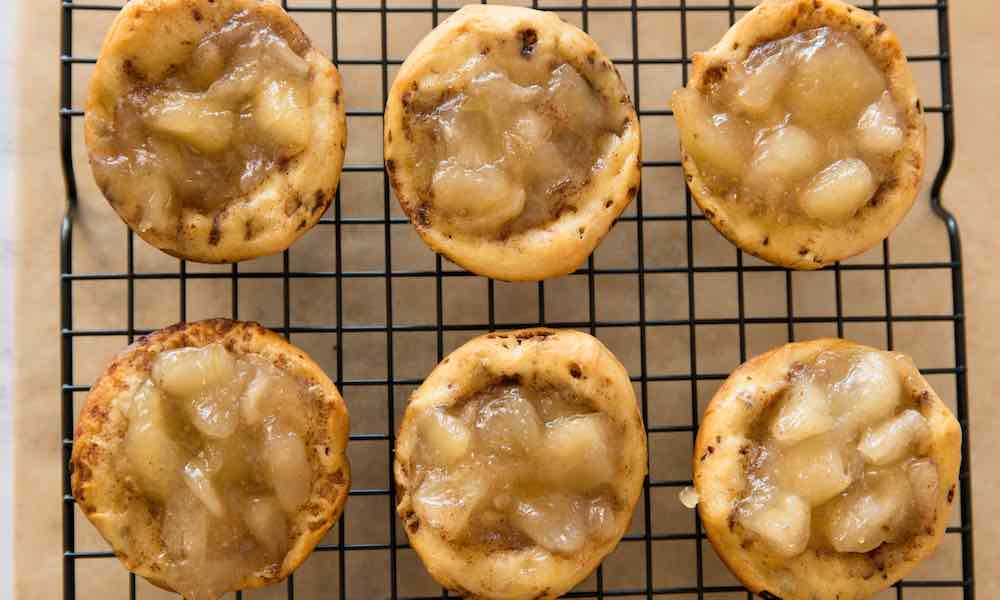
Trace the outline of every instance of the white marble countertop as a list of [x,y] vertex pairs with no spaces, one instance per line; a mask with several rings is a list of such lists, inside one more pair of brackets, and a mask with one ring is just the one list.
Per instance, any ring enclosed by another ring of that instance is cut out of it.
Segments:
[[16,121],[14,117],[15,87],[14,67],[15,9],[17,2],[0,2],[0,105],[0,191],[5,199],[0,202],[0,596],[13,597],[12,549],[13,469],[13,358],[12,345],[13,341],[14,231],[14,191]]

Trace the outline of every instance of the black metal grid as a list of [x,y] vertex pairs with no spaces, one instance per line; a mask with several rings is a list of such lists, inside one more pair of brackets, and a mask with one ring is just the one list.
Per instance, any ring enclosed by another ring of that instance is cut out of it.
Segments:
[[[176,281],[180,314],[163,316],[163,324],[188,318],[189,284],[202,280],[231,281],[230,317],[240,317],[240,283],[250,280],[278,281],[281,285],[281,321],[267,325],[289,337],[307,333],[327,337],[336,345],[335,380],[347,399],[359,388],[385,389],[385,432],[351,434],[352,445],[382,443],[387,447],[390,483],[398,392],[420,383],[419,378],[398,376],[394,367],[396,333],[433,333],[438,361],[445,355],[447,335],[467,337],[491,329],[540,325],[579,328],[597,334],[625,329],[638,331],[639,360],[632,372],[649,434],[687,434],[693,442],[705,393],[698,384],[721,381],[728,374],[722,369],[699,370],[699,330],[714,326],[735,326],[739,361],[747,359],[747,329],[756,325],[781,326],[793,341],[797,326],[831,324],[840,336],[852,324],[883,325],[887,347],[894,347],[894,326],[901,323],[951,323],[954,364],[923,369],[924,374],[953,377],[957,415],[964,432],[958,525],[948,528],[948,536],[960,539],[960,567],[945,579],[904,581],[894,586],[896,598],[910,597],[906,590],[936,589],[970,600],[974,597],[964,310],[960,240],[956,220],[941,204],[941,190],[953,160],[954,136],[947,0],[907,3],[874,0],[863,7],[873,11],[928,13],[937,21],[937,52],[909,56],[911,62],[938,65],[941,104],[927,107],[928,120],[941,119],[942,151],[931,190],[930,205],[946,231],[949,258],[935,261],[892,262],[888,240],[882,244],[882,261],[838,264],[826,270],[834,273],[835,315],[796,316],[792,272],[755,261],[735,249],[735,264],[702,266],[696,259],[694,228],[704,221],[685,188],[682,211],[660,212],[644,209],[642,192],[619,222],[635,224],[635,267],[597,267],[593,258],[573,275],[586,278],[586,309],[586,318],[559,321],[546,318],[546,283],[538,283],[531,302],[537,303],[537,318],[500,322],[496,316],[497,282],[485,281],[487,317],[484,322],[451,323],[445,318],[445,285],[451,278],[476,276],[449,267],[436,255],[431,268],[393,269],[393,243],[409,222],[393,210],[394,202],[382,164],[347,162],[343,173],[382,173],[382,216],[344,216],[341,189],[332,208],[317,227],[333,247],[333,270],[292,270],[289,250],[282,253],[280,269],[248,272],[233,264],[227,272],[191,270],[180,260],[175,271],[145,271],[136,268],[135,236],[124,227],[125,271],[74,271],[73,230],[80,203],[76,170],[87,168],[74,154],[74,124],[84,112],[73,104],[74,69],[95,63],[95,57],[74,55],[74,15],[84,11],[118,11],[122,5],[62,1],[61,101],[60,105],[62,164],[67,193],[67,211],[62,225],[61,260],[63,518],[63,598],[78,598],[78,562],[90,560],[114,560],[111,551],[78,549],[68,467],[75,413],[74,405],[89,389],[88,383],[75,380],[74,342],[82,338],[111,337],[129,340],[149,331],[136,326],[136,286],[148,281]],[[530,0],[531,6],[578,16],[578,23],[588,31],[593,19],[605,14],[623,15],[630,31],[631,56],[612,60],[632,82],[636,109],[642,119],[672,115],[663,97],[654,109],[640,106],[640,65],[674,65],[680,68],[677,85],[687,81],[689,42],[692,14],[726,15],[730,24],[753,5],[703,1],[581,0],[581,4],[548,4]],[[624,544],[641,546],[642,576],[628,587],[608,586],[603,568],[570,595],[580,597],[680,595],[701,598],[744,597],[739,585],[710,585],[705,582],[704,536],[696,515],[690,516],[689,532],[656,532],[651,495],[662,487],[672,491],[691,483],[685,479],[650,478],[644,484],[643,500]],[[433,26],[458,7],[439,0],[428,0],[428,5],[388,5],[387,0],[285,1],[281,3],[294,16],[329,17],[332,57],[336,64],[379,67],[382,107],[391,84],[390,69],[403,62],[389,54],[389,17],[398,14],[427,14]],[[348,556],[371,556],[370,552],[388,552],[387,596],[393,600],[447,597],[411,594],[399,581],[398,554],[409,547],[395,523],[395,491],[389,483],[382,487],[352,490],[348,511],[365,497],[387,497],[387,540],[383,543],[352,543],[346,538],[344,517],[316,552],[337,552],[337,570],[324,587],[323,598],[358,598],[348,577]],[[944,272],[950,276],[951,314],[893,314],[891,274],[913,271]],[[105,281],[125,282],[126,306],[122,327],[80,328],[74,324],[74,290],[82,284]],[[332,280],[335,292],[335,321],[320,325],[295,325],[291,299],[293,282],[317,278]],[[384,377],[349,377],[341,350],[346,334],[385,335]],[[737,301],[736,317],[698,317],[695,277],[705,274],[735,274]],[[377,16],[380,56],[340,59],[338,45],[339,19],[354,13]],[[344,269],[344,229],[361,225],[381,227],[384,238],[384,269]],[[678,318],[650,318],[647,312],[646,280],[661,273],[685,278],[687,283],[687,316]],[[402,324],[393,322],[395,281],[427,279],[434,284],[434,320]],[[660,373],[649,367],[648,357],[662,350],[647,339],[647,331],[664,327],[687,329],[691,366],[685,373]],[[355,324],[345,319],[344,282],[374,279],[384,282],[384,322]],[[637,319],[599,319],[597,278],[605,276],[634,277],[638,294]],[[755,273],[783,273],[785,286],[784,316],[747,317],[745,279]],[[843,278],[854,272],[881,273],[885,298],[884,314],[845,315]],[[686,253],[679,266],[647,266],[644,229],[663,222],[681,223],[686,237]],[[653,13],[677,15],[680,51],[678,56],[640,56],[639,23]],[[658,574],[675,566],[655,561],[654,544],[667,541],[693,541],[695,575],[689,586],[658,585]],[[690,387],[690,423],[650,425],[650,408],[673,399],[650,391],[651,384],[673,382]],[[678,160],[648,160],[643,163],[644,176],[656,169],[679,170]],[[381,110],[348,110],[348,117],[381,117]],[[135,576],[129,574],[128,597],[141,597]],[[380,562],[361,568],[370,577],[379,576]],[[283,586],[288,599],[295,596],[294,576]],[[662,456],[651,451],[651,474]]]

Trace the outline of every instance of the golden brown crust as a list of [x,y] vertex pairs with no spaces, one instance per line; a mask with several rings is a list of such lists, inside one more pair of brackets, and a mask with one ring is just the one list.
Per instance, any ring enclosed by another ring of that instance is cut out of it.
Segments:
[[[389,177],[401,205],[426,243],[433,249],[464,268],[481,275],[503,280],[538,280],[568,274],[581,265],[605,236],[615,220],[636,195],[640,180],[640,133],[639,122],[618,71],[590,36],[551,13],[526,8],[494,5],[467,5],[450,17],[421,41],[407,58],[395,79],[385,111],[385,162]],[[412,171],[421,151],[407,136],[407,94],[419,89],[422,81],[439,63],[448,61],[460,52],[469,52],[499,40],[521,40],[524,32],[532,32],[535,47],[552,47],[566,63],[577,69],[598,93],[613,103],[626,105],[628,114],[619,146],[581,192],[576,211],[565,211],[548,224],[507,236],[493,237],[449,234],[440,230],[426,218],[425,199],[415,183]]]
[[314,361],[279,335],[255,323],[213,319],[189,323],[180,323],[143,337],[119,352],[93,386],[81,411],[75,430],[72,458],[72,489],[77,505],[107,541],[127,568],[162,588],[173,591],[162,575],[165,560],[158,526],[147,505],[143,507],[144,520],[136,520],[135,507],[126,516],[128,501],[141,500],[117,468],[116,459],[121,456],[128,419],[119,407],[120,400],[132,397],[148,377],[152,362],[162,352],[184,347],[200,347],[218,341],[236,355],[255,354],[273,364],[276,368],[301,380],[313,390],[320,403],[320,412],[306,439],[315,452],[312,459],[314,478],[311,495],[289,527],[295,534],[280,568],[269,568],[249,575],[240,582],[238,589],[256,588],[275,583],[285,578],[305,560],[342,512],[350,486],[350,467],[345,451],[348,437],[349,419],[346,406],[335,386]]
[[131,0],[118,14],[103,43],[86,102],[85,139],[92,161],[110,144],[117,99],[136,86],[155,84],[167,76],[173,66],[187,61],[195,44],[237,12],[252,10],[289,41],[291,48],[310,64],[310,109],[313,115],[311,137],[307,149],[276,168],[251,192],[226,204],[222,209],[211,213],[185,208],[174,236],[153,230],[141,231],[142,208],[113,194],[110,179],[94,168],[96,181],[117,214],[145,241],[173,256],[206,263],[232,263],[278,252],[287,248],[318,221],[333,200],[338,185],[346,146],[346,120],[340,75],[334,65],[314,47],[296,23],[275,3],[265,0]]
[[[465,597],[504,600],[552,599],[562,595],[587,576],[616,545],[628,527],[647,469],[646,433],[627,371],[607,348],[594,338],[578,331],[539,328],[487,334],[473,339],[445,358],[411,396],[398,436],[394,466],[399,502],[396,510],[405,524],[409,540],[430,573],[440,584]],[[623,462],[616,490],[623,503],[617,517],[617,534],[604,543],[589,540],[577,556],[563,557],[535,548],[493,551],[450,543],[432,527],[421,523],[413,508],[409,479],[411,460],[419,436],[414,424],[422,412],[435,407],[450,406],[499,381],[517,381],[526,385],[561,386],[592,402],[594,409],[606,415],[623,434]],[[541,552],[547,560],[538,560]]]
[[880,17],[837,0],[766,0],[741,19],[708,51],[694,54],[689,88],[705,91],[727,62],[744,60],[752,49],[760,44],[822,26],[853,34],[885,74],[891,96],[900,110],[904,139],[903,146],[894,157],[893,172],[868,203],[844,225],[831,226],[813,222],[790,223],[777,227],[753,220],[733,218],[727,200],[713,193],[691,156],[682,149],[682,162],[689,188],[707,218],[721,234],[748,253],[783,267],[798,269],[817,269],[868,250],[887,236],[909,211],[919,191],[925,162],[926,130],[922,108],[912,74],[897,37]]
[[698,510],[708,536],[717,553],[743,584],[756,593],[768,592],[785,600],[860,600],[870,597],[901,579],[938,546],[944,533],[955,496],[960,459],[961,430],[957,421],[910,360],[900,355],[893,361],[901,375],[904,393],[910,394],[919,410],[928,421],[931,434],[928,456],[938,467],[939,497],[933,523],[904,542],[885,544],[867,554],[822,552],[811,549],[793,559],[776,559],[753,544],[733,518],[734,504],[746,494],[745,453],[750,443],[748,431],[788,381],[789,370],[795,365],[807,362],[821,352],[836,349],[872,349],[841,339],[828,338],[784,345],[754,358],[737,368],[718,391],[707,408],[698,434],[693,461],[694,483],[699,495]]

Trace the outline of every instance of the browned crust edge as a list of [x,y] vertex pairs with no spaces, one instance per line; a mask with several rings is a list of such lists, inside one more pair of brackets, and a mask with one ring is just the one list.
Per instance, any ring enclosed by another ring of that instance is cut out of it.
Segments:
[[771,558],[749,543],[731,518],[733,505],[744,493],[745,477],[743,473],[747,429],[785,384],[790,366],[808,360],[824,350],[839,348],[875,349],[842,339],[825,338],[784,345],[753,358],[736,369],[727,379],[708,405],[697,437],[693,459],[694,483],[700,497],[698,509],[708,537],[717,554],[738,579],[752,591],[785,600],[863,600],[894,584],[934,551],[941,542],[955,498],[960,460],[961,429],[955,418],[910,360],[896,360],[896,365],[902,376],[904,391],[910,393],[929,422],[932,433],[931,449],[928,455],[938,466],[940,483],[939,499],[933,525],[902,543],[884,545],[866,554],[840,554],[820,553],[810,550],[790,561]]
[[[270,174],[258,188],[242,198],[233,200],[214,214],[202,214],[187,208],[174,236],[138,228],[141,212],[135,205],[115,199],[110,180],[94,173],[98,187],[119,216],[141,239],[171,256],[203,263],[232,263],[272,254],[286,249],[317,223],[334,200],[345,156],[347,129],[342,82],[337,68],[314,47],[299,26],[278,4],[265,0],[131,0],[118,14],[105,37],[89,88],[85,106],[84,137],[92,163],[96,148],[102,145],[114,116],[107,108],[107,96],[120,87],[127,72],[138,68],[130,57],[134,45],[143,41],[142,32],[152,29],[160,35],[199,37],[238,11],[252,9],[260,12],[280,30],[287,33],[300,53],[311,66],[314,77],[311,89],[312,103],[309,110],[322,113],[328,122],[323,128],[313,127],[313,139],[307,149]],[[263,220],[270,225],[258,231],[253,229]]]
[[693,196],[707,218],[724,237],[748,253],[782,267],[804,270],[817,269],[864,252],[886,238],[912,207],[921,186],[926,155],[926,126],[915,83],[898,38],[880,17],[837,0],[766,0],[736,23],[712,49],[694,55],[689,88],[704,90],[710,80],[728,61],[744,59],[751,49],[762,43],[821,26],[828,26],[854,34],[886,75],[891,95],[901,110],[905,135],[902,149],[896,155],[893,175],[876,193],[874,198],[844,225],[834,227],[811,223],[788,225],[778,229],[767,229],[752,221],[734,220],[727,209],[727,201],[712,192],[691,156],[681,148],[682,165]]
[[249,575],[240,582],[238,589],[258,588],[283,580],[305,560],[341,514],[347,499],[350,486],[350,467],[346,452],[349,429],[349,418],[346,406],[335,386],[316,363],[306,353],[287,342],[279,335],[255,323],[218,319],[179,323],[141,337],[118,353],[92,387],[81,410],[76,426],[71,461],[71,486],[78,507],[107,541],[126,568],[164,589],[174,591],[159,573],[158,563],[138,560],[130,555],[130,549],[117,542],[125,537],[107,513],[109,500],[100,483],[103,477],[114,477],[110,462],[121,445],[120,427],[126,419],[112,404],[119,395],[133,393],[147,377],[153,360],[160,352],[185,347],[200,347],[217,341],[237,355],[251,353],[260,355],[278,368],[300,378],[315,389],[328,415],[324,425],[325,437],[315,441],[324,447],[324,452],[317,453],[320,472],[316,473],[311,494],[298,517],[302,532],[293,542],[279,569],[267,569]]
[[[384,151],[386,170],[400,205],[426,244],[456,264],[474,273],[500,280],[517,281],[535,281],[568,274],[581,265],[605,237],[617,218],[637,194],[641,178],[640,159],[641,146],[639,121],[619,72],[589,35],[551,13],[520,7],[493,5],[467,5],[452,15],[423,39],[408,56],[395,79],[385,108]],[[420,216],[422,198],[408,173],[410,158],[420,151],[404,136],[406,115],[404,96],[432,64],[435,53],[447,52],[450,41],[467,32],[490,37],[501,35],[510,38],[530,29],[539,38],[556,38],[565,59],[581,72],[609,102],[627,104],[628,118],[621,144],[610,164],[616,165],[617,173],[585,189],[575,212],[565,212],[548,225],[499,239],[471,236],[450,235],[440,231]]]
[[[625,532],[642,491],[642,483],[647,471],[647,442],[641,415],[627,371],[608,349],[595,338],[579,331],[536,328],[486,334],[469,341],[446,357],[410,397],[397,440],[394,468],[398,501],[397,511],[404,524],[411,544],[434,579],[449,590],[464,597],[497,600],[553,599],[564,594],[588,575],[616,546]],[[533,382],[564,386],[589,399],[622,430],[624,438],[623,467],[617,489],[624,501],[616,535],[600,545],[589,541],[578,555],[571,557],[552,556],[546,565],[532,564],[533,576],[527,577],[520,573],[523,566],[532,560],[531,550],[485,552],[477,548],[459,547],[445,540],[431,526],[423,526],[413,509],[408,474],[418,435],[414,423],[422,412],[434,407],[453,404],[499,380],[519,380],[529,385]]]

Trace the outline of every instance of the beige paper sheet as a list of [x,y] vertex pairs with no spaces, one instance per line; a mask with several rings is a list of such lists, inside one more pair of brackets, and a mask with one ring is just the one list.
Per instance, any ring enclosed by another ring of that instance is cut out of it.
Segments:
[[[16,446],[16,589],[19,598],[56,598],[61,576],[61,493],[59,395],[58,237],[64,198],[58,154],[58,2],[24,3],[21,7],[19,72],[21,173],[17,209],[19,229],[17,297]],[[993,233],[1000,182],[994,159],[1000,130],[1000,83],[996,76],[995,6],[984,0],[951,3],[959,153],[945,195],[961,226],[965,248],[977,548],[978,591],[982,598],[1000,597],[999,516],[1000,484],[995,463],[1000,441],[994,432],[1000,411],[992,396],[1000,383],[1000,324],[993,309],[1000,290],[994,261],[999,249]],[[122,271],[125,266],[125,230],[96,191],[83,158],[80,120],[74,120],[74,150],[82,200],[75,227],[75,268],[82,272]],[[931,213],[925,196],[893,237],[893,260],[939,260],[948,257],[944,229]],[[901,272],[892,273],[895,314],[950,312],[947,273]],[[125,283],[74,284],[75,326],[82,328],[121,327],[125,320]],[[947,325],[899,324],[894,327],[895,342],[925,367],[953,364]],[[148,281],[136,284],[136,328],[154,328],[176,321],[179,312],[177,282]],[[384,497],[353,497],[346,512],[348,543],[387,542],[390,509]],[[347,553],[348,595],[354,599],[388,595],[388,551]],[[114,558],[77,562],[78,598],[127,598],[127,575]],[[445,282],[444,303],[448,323],[486,322],[485,280],[454,276]],[[293,325],[334,323],[332,279],[293,282]],[[694,542],[654,543],[654,586],[694,586]],[[400,278],[393,282],[394,323],[432,323],[435,315],[432,281]],[[689,370],[687,329],[662,328],[649,331],[649,372],[681,373]],[[346,377],[385,377],[385,335],[347,335],[343,348]],[[394,340],[395,377],[419,379],[437,362],[434,334],[398,334]],[[601,276],[597,283],[597,318],[611,320],[637,318],[635,276]],[[347,323],[385,322],[384,288],[380,280],[345,281],[344,314]],[[687,318],[686,277],[661,275],[646,278],[648,318]],[[736,314],[735,275],[706,275],[695,278],[698,317],[731,317]],[[273,280],[240,281],[240,317],[275,324],[281,321],[280,284]],[[344,261],[346,269],[378,269],[384,265],[381,226],[344,228]],[[586,279],[568,276],[547,284],[547,318],[558,321],[586,319]],[[338,554],[317,552],[296,576],[296,598],[336,597]],[[737,365],[733,327],[699,327],[699,372],[725,372]],[[378,56],[378,22],[374,14],[344,14],[340,18],[340,57]],[[844,272],[845,314],[881,314],[884,310],[882,274]],[[646,227],[646,265],[683,266],[685,259],[683,226],[658,222]],[[355,432],[385,431],[387,402],[382,387],[352,387],[346,392]],[[833,315],[833,281],[831,273],[795,274],[796,315]],[[383,209],[380,175],[349,174],[343,180],[344,215],[381,216]],[[689,434],[651,438],[655,479],[688,479]],[[757,273],[745,277],[748,316],[772,316],[784,310],[783,276]],[[641,21],[639,47],[644,56],[677,55],[676,15],[650,12]],[[657,425],[690,421],[688,384],[651,384],[652,421]],[[536,289],[532,284],[496,284],[498,324],[535,320]],[[332,229],[321,226],[294,246],[291,256],[293,270],[333,270]],[[352,444],[356,488],[386,488],[388,448],[383,444]],[[381,100],[379,67],[343,66],[349,109],[378,109]],[[229,280],[190,282],[188,318],[230,315]],[[604,573],[607,587],[642,587],[643,545],[630,542],[610,556]],[[75,381],[90,383],[125,338],[87,338],[76,341]],[[932,10],[920,15],[887,15],[910,53],[934,53]],[[598,267],[629,266],[636,263],[635,226],[619,223],[594,256]],[[377,119],[351,118],[348,163],[380,162],[380,123]],[[401,59],[431,25],[429,15],[393,15],[388,22],[388,55]],[[678,210],[684,197],[675,171],[645,173],[646,210]],[[594,14],[590,22],[595,37],[614,58],[630,55],[625,13]],[[393,226],[393,268],[433,268],[433,258],[407,225]],[[692,518],[675,501],[676,490],[667,487],[653,495],[653,524],[657,532],[690,531]],[[679,78],[676,67],[653,67],[641,71],[641,105],[662,107]],[[644,119],[645,159],[676,157],[676,137],[668,117]],[[706,223],[695,225],[696,264],[733,264],[736,253]],[[77,12],[75,53],[94,56],[111,13]],[[399,552],[400,594],[421,595],[439,592],[410,550]],[[960,572],[958,537],[950,535],[947,545],[915,574],[919,578],[957,577]],[[639,369],[638,332],[619,328],[597,332],[634,373]],[[706,47],[725,29],[725,16],[694,14],[689,23],[691,48]],[[336,353],[331,336],[302,335],[292,338],[333,372]],[[755,354],[786,339],[783,325],[750,326],[748,351]],[[176,263],[136,240],[135,268],[145,271],[176,269]],[[296,16],[321,48],[330,51],[329,19],[300,13]],[[705,584],[724,585],[735,582],[705,544]],[[884,325],[851,324],[845,335],[877,346],[885,343]],[[77,512],[76,538],[79,550],[104,550],[104,543]],[[916,67],[927,105],[938,104],[936,69],[925,63]],[[931,163],[940,155],[941,118],[931,115]],[[91,67],[76,67],[74,105],[79,107]],[[833,327],[801,325],[795,328],[799,339],[833,333]],[[280,269],[280,259],[271,258],[240,265],[243,271]],[[957,594],[909,589],[907,599],[958,598]],[[951,377],[936,377],[942,396],[953,402],[954,388]],[[411,387],[398,386],[393,403],[398,414]],[[446,334],[445,351],[474,334]],[[249,598],[283,598],[281,589],[248,593]],[[707,382],[698,389],[703,404],[718,383]],[[140,580],[140,598],[162,597]],[[857,260],[880,260],[879,250]],[[638,513],[633,528],[638,533],[643,517]],[[191,266],[193,272],[219,268]]]

